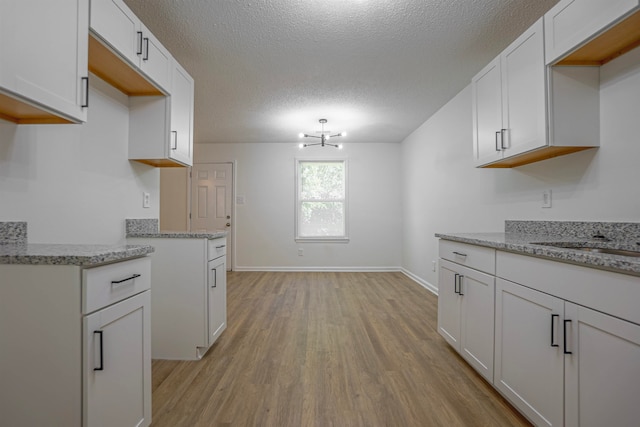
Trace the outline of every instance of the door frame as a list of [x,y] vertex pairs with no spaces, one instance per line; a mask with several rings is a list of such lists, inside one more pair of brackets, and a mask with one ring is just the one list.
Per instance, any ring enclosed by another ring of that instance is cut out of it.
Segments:
[[192,223],[191,219],[192,211],[192,168],[197,164],[209,164],[213,165],[218,164],[230,164],[232,169],[231,202],[231,243],[232,249],[230,253],[227,253],[227,264],[230,268],[231,272],[236,269],[236,229],[236,196],[237,168],[237,160],[232,160],[230,161],[208,162],[193,162],[193,166],[189,167],[189,172],[187,180],[188,208],[188,213],[187,218],[189,231],[192,231]]

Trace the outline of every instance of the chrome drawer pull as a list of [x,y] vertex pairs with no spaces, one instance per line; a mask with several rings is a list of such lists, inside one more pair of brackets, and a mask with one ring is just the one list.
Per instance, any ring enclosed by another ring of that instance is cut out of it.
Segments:
[[223,245],[221,246],[216,246],[216,250],[217,249],[225,248],[226,246],[227,245]]
[[466,254],[455,251],[453,251],[453,254],[460,256],[465,257],[468,255]]
[[127,278],[117,281],[111,281],[111,284],[119,284],[142,276],[139,274],[133,274],[133,275]]

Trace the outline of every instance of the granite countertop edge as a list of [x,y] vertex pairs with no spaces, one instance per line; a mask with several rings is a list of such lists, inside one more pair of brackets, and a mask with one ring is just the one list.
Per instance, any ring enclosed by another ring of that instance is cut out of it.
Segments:
[[61,265],[89,267],[145,256],[154,252],[153,246],[149,245],[92,245],[70,244],[1,244],[0,249],[0,264],[56,265]]
[[629,241],[601,242],[578,237],[527,234],[515,233],[496,232],[494,233],[436,233],[435,237],[448,240],[491,248],[542,258],[625,274],[640,275],[640,258],[600,253],[592,253],[569,248],[552,246],[545,246],[544,243],[572,243],[586,246],[616,249],[622,249],[638,251],[637,241]]
[[126,237],[129,238],[197,238],[214,239],[219,238],[226,237],[228,233],[227,231],[218,231],[213,233],[209,232],[131,232],[127,233]]

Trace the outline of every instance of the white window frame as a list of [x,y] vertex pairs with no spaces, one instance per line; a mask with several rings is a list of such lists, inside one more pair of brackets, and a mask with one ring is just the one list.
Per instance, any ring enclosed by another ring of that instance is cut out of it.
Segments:
[[[295,210],[294,214],[295,220],[295,242],[328,242],[345,243],[349,242],[349,226],[348,203],[348,163],[346,159],[326,159],[322,158],[306,159],[297,158],[295,161]],[[344,197],[344,235],[340,236],[328,236],[324,237],[320,236],[299,236],[299,216],[301,203],[307,200],[301,200],[300,196],[301,186],[301,180],[300,167],[302,163],[342,163],[344,168],[344,186],[345,190]]]

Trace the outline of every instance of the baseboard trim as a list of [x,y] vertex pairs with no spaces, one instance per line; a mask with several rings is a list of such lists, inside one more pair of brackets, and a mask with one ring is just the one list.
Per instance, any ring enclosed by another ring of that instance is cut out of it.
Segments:
[[262,271],[269,272],[399,272],[403,270],[399,267],[314,267],[316,266],[308,267],[255,267],[235,266],[233,271],[244,272],[258,272]]
[[432,284],[424,280],[407,270],[401,267],[400,271],[408,277],[413,280],[420,285],[437,296],[438,294],[438,288]]

